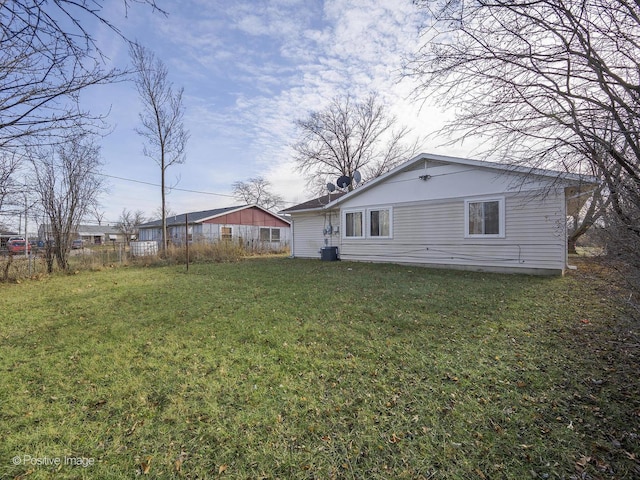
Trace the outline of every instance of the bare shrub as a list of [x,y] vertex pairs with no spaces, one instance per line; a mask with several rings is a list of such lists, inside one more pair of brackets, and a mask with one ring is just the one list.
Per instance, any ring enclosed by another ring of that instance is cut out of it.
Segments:
[[617,271],[629,288],[630,293],[628,301],[640,314],[640,246],[637,240],[637,236],[624,225],[612,224],[603,233],[603,238],[605,243],[604,256],[606,263]]
[[[205,262],[225,263],[238,261],[245,257],[247,253],[245,249],[239,243],[227,241],[222,241],[218,242],[209,242],[197,243],[189,245],[189,260],[194,263]],[[176,263],[186,263],[186,258],[187,252],[184,246],[179,247],[171,246],[167,253],[167,258]]]
[[24,255],[6,255],[0,257],[0,282],[17,282],[24,279],[31,278],[40,277],[47,272],[47,267],[43,257],[33,255],[29,258],[25,258]]

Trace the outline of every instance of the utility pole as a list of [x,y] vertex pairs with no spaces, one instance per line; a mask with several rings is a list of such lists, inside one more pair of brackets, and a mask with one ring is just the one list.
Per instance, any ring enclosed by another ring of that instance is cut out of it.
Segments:
[[[28,222],[28,201],[27,194],[28,193],[24,192],[25,204],[25,232],[24,236],[25,240],[25,258],[29,258],[29,253],[30,247],[28,235],[27,224],[28,226],[27,220]],[[29,275],[31,274],[30,269],[30,262],[29,265]]]

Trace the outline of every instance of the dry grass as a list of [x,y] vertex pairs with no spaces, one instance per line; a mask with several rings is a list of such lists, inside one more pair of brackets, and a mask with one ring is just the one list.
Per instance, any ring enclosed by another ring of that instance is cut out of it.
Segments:
[[[69,259],[69,272],[74,273],[83,270],[100,270],[106,268],[119,267],[132,265],[141,266],[159,266],[186,265],[187,253],[185,247],[170,246],[165,256],[156,255],[146,256],[132,256],[129,248],[123,245],[118,244],[86,247],[80,250],[72,250]],[[280,252],[264,248],[254,248],[247,250],[241,244],[234,242],[228,242],[206,243],[202,242],[189,245],[189,263],[222,263],[237,262],[243,259],[254,257],[286,256],[289,249],[285,246]],[[30,257],[5,255],[0,257],[0,282],[18,282],[31,278],[40,278],[48,273],[42,252],[37,252]],[[54,261],[54,273],[61,273],[58,268]]]

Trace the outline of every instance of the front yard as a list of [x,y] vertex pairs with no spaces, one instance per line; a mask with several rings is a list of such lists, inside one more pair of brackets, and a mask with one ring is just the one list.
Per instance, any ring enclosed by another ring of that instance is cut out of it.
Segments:
[[310,478],[505,479],[544,478],[640,478],[640,389],[638,385],[638,329],[625,312],[618,291],[588,267],[563,279],[430,270],[424,268],[271,258],[247,260],[239,263],[192,265],[187,273],[183,267],[123,267],[0,286],[0,478],[132,478],[138,474],[152,478],[306,479]]

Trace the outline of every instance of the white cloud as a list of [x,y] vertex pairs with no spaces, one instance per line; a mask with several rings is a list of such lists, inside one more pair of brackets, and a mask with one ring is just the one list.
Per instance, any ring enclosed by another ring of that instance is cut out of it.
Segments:
[[[393,113],[403,122],[414,126],[420,135],[436,129],[443,115],[411,100],[411,83],[398,81],[403,57],[416,49],[419,17],[411,0],[305,0],[237,1],[185,0],[169,4],[170,16],[166,19],[139,8],[121,23],[167,63],[174,85],[185,87],[186,123],[191,132],[187,162],[170,173],[181,176],[180,187],[229,194],[233,182],[261,174],[271,181],[275,191],[291,201],[304,201],[304,181],[293,165],[290,146],[295,139],[294,121],[322,108],[336,95],[347,93],[363,96],[374,90],[387,100]],[[141,142],[132,132],[137,123],[137,107],[133,85],[121,85],[128,93],[113,97],[115,120],[119,125],[110,142],[134,148],[125,166],[136,165],[130,175],[156,177],[155,166],[151,160],[140,158]],[[175,210],[184,211],[228,205],[228,198],[174,192],[169,200]],[[135,207],[135,192],[144,190],[134,184],[122,183],[113,187],[119,202],[110,202],[118,215],[124,206]],[[110,49],[122,59],[127,53],[114,42]],[[107,159],[114,171],[120,168],[122,158]],[[122,148],[113,145],[104,150],[123,157]],[[118,103],[121,98],[126,98],[126,104]]]

